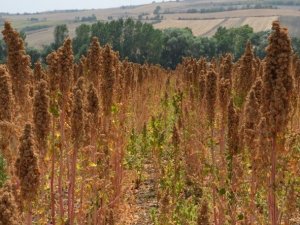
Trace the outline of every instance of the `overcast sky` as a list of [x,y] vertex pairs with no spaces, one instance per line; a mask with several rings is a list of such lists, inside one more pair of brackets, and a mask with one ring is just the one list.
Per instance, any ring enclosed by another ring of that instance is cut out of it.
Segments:
[[[68,9],[81,9],[104,8],[117,7],[125,5],[136,5],[141,4],[150,3],[154,0],[0,0],[0,12],[18,13],[30,12],[30,13],[34,12],[38,12],[51,10]],[[158,2],[162,0],[156,0]]]

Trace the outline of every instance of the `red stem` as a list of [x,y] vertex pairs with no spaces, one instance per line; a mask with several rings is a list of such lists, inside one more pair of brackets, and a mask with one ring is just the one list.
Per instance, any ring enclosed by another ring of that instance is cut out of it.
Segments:
[[55,136],[55,120],[53,117],[52,124],[52,144],[53,148],[52,148],[51,171],[51,179],[50,183],[51,201],[51,216],[52,224],[55,225],[55,199],[54,188],[54,184],[55,166],[55,149],[53,145],[54,145],[55,139],[54,134]]
[[76,171],[77,155],[79,146],[78,143],[75,143],[74,148],[72,160],[71,165],[70,177],[69,188],[68,199],[69,213],[69,217],[70,225],[74,225],[74,220],[75,214],[74,210],[75,192],[75,183]]
[[[221,166],[220,168],[221,170],[221,167],[223,170],[224,172],[225,168],[224,166],[223,169],[222,167],[222,166],[223,165],[226,165],[225,160],[225,130],[224,121],[222,121],[220,135],[220,149],[221,161],[222,165]],[[225,202],[225,199],[223,195],[221,198],[219,214],[219,224],[224,224],[225,222],[225,218],[224,211],[225,211],[224,207],[222,203]],[[224,188],[225,186],[225,171],[221,176],[222,187]]]
[[276,196],[276,168],[277,154],[277,150],[276,135],[274,135],[274,137],[272,139],[272,143],[271,162],[271,174],[270,178],[269,197],[269,207],[271,219],[271,224],[273,225],[277,225],[277,220],[278,216],[277,215]]
[[32,214],[31,203],[28,203],[28,211],[26,217],[27,225],[32,225]]
[[[214,220],[214,224],[216,225],[220,224],[218,222],[218,217],[216,207],[216,196],[215,179],[215,172],[216,166],[215,157],[213,142],[211,147],[211,152],[213,167],[213,180],[212,184],[213,196],[213,208]],[[211,129],[211,137],[212,143],[213,141],[214,135],[214,131],[212,126]]]
[[63,99],[62,107],[62,111],[60,116],[60,120],[61,138],[60,154],[59,167],[59,176],[58,180],[59,198],[60,216],[61,220],[62,219],[64,218],[64,214],[63,197],[63,190],[62,185],[63,169],[63,152],[65,140],[64,129],[65,111],[65,100]]

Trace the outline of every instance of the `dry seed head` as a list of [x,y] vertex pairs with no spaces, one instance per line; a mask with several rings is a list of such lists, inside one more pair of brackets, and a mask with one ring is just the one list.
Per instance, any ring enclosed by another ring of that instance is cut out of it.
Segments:
[[77,80],[76,85],[73,90],[75,96],[75,94],[76,90],[80,90],[82,93],[83,94],[85,90],[85,81],[84,77],[81,77]]
[[239,115],[234,106],[233,99],[231,99],[228,106],[228,147],[231,154],[237,154],[239,149]]
[[231,86],[230,81],[231,80],[222,78],[219,80],[218,89],[218,95],[219,107],[221,108],[224,119],[226,116],[227,108],[229,101],[231,90]]
[[288,35],[287,29],[281,28],[279,22],[275,21],[272,28],[273,32],[269,38],[269,46],[267,47],[266,66],[264,67],[263,84],[263,91],[262,112],[266,117],[268,125],[270,128],[273,135],[284,130],[288,122],[289,116],[291,109],[291,98],[293,91],[293,81],[290,70],[292,49],[291,46],[291,41]]
[[269,128],[267,124],[267,120],[265,117],[261,117],[260,121],[258,125],[258,133],[257,148],[256,154],[254,157],[256,161],[256,168],[260,169],[262,171],[261,172],[267,168],[269,168],[268,167],[270,160],[270,155],[269,153],[271,150],[270,136],[271,136]]
[[26,108],[27,99],[29,95],[29,86],[30,80],[32,76],[32,72],[30,68],[31,63],[30,62],[30,58],[25,51],[24,42],[17,31],[14,30],[9,22],[5,22],[4,29],[2,32],[4,40],[7,46],[7,54],[8,52],[7,61],[7,65],[9,72],[11,76],[12,88],[12,92],[18,105],[20,105],[22,110]]
[[19,218],[19,214],[18,207],[15,200],[11,186],[9,183],[6,183],[0,190],[0,225],[17,225],[21,224]]
[[246,145],[249,149],[253,149],[254,147],[254,141],[257,133],[256,133],[259,120],[259,113],[260,115],[259,108],[259,103],[256,97],[255,90],[254,88],[249,92],[245,105],[245,115],[244,134],[244,140]]
[[32,135],[31,124],[26,124],[23,134],[20,139],[19,152],[18,158],[15,165],[16,170],[16,174],[20,180],[21,194],[22,201],[29,202],[35,199],[37,195],[39,187],[40,171],[39,173],[38,165],[37,156],[36,158]]
[[63,94],[67,94],[72,83],[73,73],[73,61],[74,59],[72,47],[72,42],[70,38],[69,38],[67,39],[66,39],[63,45],[63,46],[58,49],[58,65],[60,80],[59,84],[60,90]]
[[93,37],[91,42],[90,47],[88,51],[87,57],[88,75],[88,79],[96,88],[97,90],[99,87],[99,83],[100,79],[102,62],[101,49],[100,44],[97,37]]
[[215,119],[215,109],[217,94],[217,75],[213,70],[209,70],[206,79],[206,92],[205,96],[206,104],[207,117],[210,124],[213,124]]
[[132,90],[133,85],[134,81],[133,83],[134,74],[132,64],[130,63],[126,60],[124,60],[123,63],[124,82],[124,94],[126,95],[130,94],[128,92]]
[[90,84],[89,89],[87,95],[88,107],[87,111],[92,114],[97,115],[99,111],[99,101],[96,90],[93,85],[94,84]]
[[35,63],[34,72],[34,79],[35,83],[38,83],[41,79],[42,81],[42,79],[46,81],[46,76],[44,72],[40,61],[39,60]]
[[59,57],[57,53],[58,52],[53,52],[49,54],[46,59],[48,65],[48,69],[47,73],[49,82],[49,88],[50,92],[53,92],[57,90],[58,89],[59,81],[59,73],[58,69]]
[[110,46],[106,45],[104,50],[103,53],[103,65],[104,73],[102,74],[101,81],[101,94],[102,106],[104,113],[105,116],[109,116],[111,113],[111,108],[113,101],[113,92],[115,77],[115,72],[113,66],[113,55]]
[[140,67],[138,67],[137,82],[138,85],[141,86],[144,79],[143,68],[141,65]]
[[223,57],[222,62],[220,68],[220,74],[219,79],[223,78],[227,80],[231,80],[230,81],[231,84],[232,76],[233,65],[232,60],[232,56],[231,54],[227,54]]
[[86,74],[87,70],[87,59],[84,55],[82,56],[81,57],[77,65],[76,63],[74,66],[73,80],[73,82],[75,85],[80,77],[85,77],[87,73]]
[[72,120],[71,118],[72,128],[72,137],[73,141],[79,144],[83,140],[84,134],[84,115],[83,104],[82,99],[83,99],[82,95],[82,91],[78,88],[75,88],[74,94],[72,114]]
[[211,64],[211,68],[215,71],[218,71],[218,63],[216,58],[214,57],[213,57],[210,63]]
[[198,63],[198,68],[199,66],[198,71],[199,71],[203,70],[205,74],[207,71],[207,62],[205,58],[203,57],[201,58],[200,59]]
[[34,129],[38,146],[40,151],[42,151],[42,154],[45,155],[46,148],[47,144],[47,137],[49,133],[50,127],[50,114],[48,110],[49,106],[49,100],[47,86],[47,82],[41,79],[37,85],[36,91],[34,96],[33,117]]
[[0,121],[11,121],[12,117],[12,110],[13,102],[11,90],[11,86],[10,79],[7,68],[3,65],[0,65],[0,106],[1,104],[0,113]]
[[300,60],[298,57],[295,63],[295,66],[294,71],[295,69],[294,74],[294,79],[295,83],[298,87],[299,89],[300,81]]
[[255,81],[256,78],[254,60],[254,55],[252,50],[252,46],[250,42],[248,42],[246,48],[245,52],[244,54],[240,60],[240,66],[236,75],[235,79],[235,90],[237,95],[244,101],[252,85]]
[[261,106],[262,102],[263,92],[262,81],[259,77],[255,82],[252,88],[255,94],[255,96],[259,106]]
[[199,95],[200,101],[202,101],[205,95],[206,79],[206,75],[204,70],[201,70],[199,80]]
[[117,102],[121,102],[124,97],[125,82],[125,78],[126,76],[124,68],[124,64],[118,61],[118,64],[117,62],[116,66],[118,69],[118,70],[116,74],[116,85],[115,90],[116,98]]

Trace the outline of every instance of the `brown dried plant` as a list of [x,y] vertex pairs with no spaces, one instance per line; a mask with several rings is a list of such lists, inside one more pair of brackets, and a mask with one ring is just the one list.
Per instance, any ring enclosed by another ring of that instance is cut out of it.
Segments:
[[237,97],[241,99],[242,103],[244,103],[247,95],[251,87],[255,81],[256,77],[254,62],[254,56],[251,43],[249,42],[248,41],[244,55],[241,57],[240,61],[240,65],[238,69],[238,73],[236,75],[234,84],[235,88],[234,87]]
[[113,55],[110,46],[106,45],[103,52],[103,73],[101,79],[101,97],[102,107],[105,117],[109,117],[111,113],[111,107],[113,103],[112,101],[113,99],[113,92],[115,77],[115,71],[113,67]]
[[47,86],[47,82],[44,80],[40,80],[37,85],[34,97],[33,106],[33,121],[35,134],[38,146],[38,148],[43,159],[46,154],[47,146],[47,138],[50,131],[50,114],[48,110],[49,110],[49,100]]
[[67,94],[70,88],[72,83],[73,73],[73,61],[74,59],[72,47],[72,42],[70,38],[69,38],[67,39],[66,39],[62,47],[59,48],[57,52],[58,56],[58,67],[60,80],[59,83],[59,87],[62,94],[65,95]]
[[263,116],[266,118],[267,126],[270,132],[270,137],[272,140],[272,147],[270,152],[271,164],[270,178],[269,199],[269,213],[272,225],[276,225],[278,222],[278,212],[276,200],[276,175],[277,159],[279,151],[277,142],[278,142],[277,136],[281,133],[285,131],[289,119],[289,115],[291,111],[291,98],[293,91],[293,80],[290,69],[291,67],[291,58],[292,54],[291,41],[288,35],[288,30],[281,27],[279,21],[274,21],[272,27],[273,31],[269,38],[269,45],[266,50],[267,51],[266,62],[262,82],[263,86],[262,109]]
[[29,89],[30,81],[32,76],[32,72],[30,68],[31,63],[30,58],[26,53],[23,39],[20,36],[18,32],[14,30],[9,22],[5,22],[4,26],[4,30],[2,32],[4,40],[7,46],[7,65],[9,72],[11,76],[12,86],[12,92],[15,98],[16,103],[19,105],[21,112],[28,112],[28,104]]
[[100,44],[97,37],[93,37],[91,42],[90,47],[88,51],[87,58],[87,62],[88,72],[87,77],[89,81],[93,84],[97,91],[98,92],[100,87],[99,84],[102,68],[102,61],[103,61],[101,53],[102,50],[101,49]]
[[16,174],[20,180],[21,196],[24,203],[28,203],[36,199],[38,193],[40,174],[38,166],[38,162],[37,158],[35,154],[35,146],[33,140],[32,133],[31,124],[26,124],[24,129],[23,134],[20,139],[19,151],[19,155],[16,161],[15,166],[16,170]]
[[34,69],[34,73],[33,73],[35,84],[36,84],[41,80],[45,80],[46,82],[47,78],[45,72],[43,70],[42,65],[39,59],[35,64]]
[[72,114],[71,124],[72,132],[72,140],[74,144],[74,148],[72,156],[70,180],[69,184],[68,203],[68,213],[69,217],[70,225],[74,225],[75,213],[75,186],[76,172],[77,158],[78,152],[81,146],[84,136],[84,112],[82,91],[80,89],[80,80],[79,78],[76,88],[74,88],[74,96]]
[[291,41],[288,35],[287,29],[281,28],[279,22],[275,21],[272,27],[273,32],[269,38],[270,43],[267,49],[266,64],[264,69],[264,73],[262,81],[263,83],[263,93],[262,112],[266,117],[268,125],[273,136],[279,133],[284,131],[288,122],[289,117],[289,113],[291,109],[290,100],[292,94],[293,88],[293,79],[291,75],[290,67],[292,50],[291,45]]
[[21,223],[19,216],[19,212],[18,207],[16,203],[15,198],[13,194],[12,188],[10,183],[6,183],[1,189],[0,187],[0,225],[20,225]]
[[0,111],[0,121],[5,121],[9,122],[12,120],[13,110],[13,100],[11,90],[11,84],[10,79],[7,68],[5,66],[1,65],[0,66],[0,106],[1,104]]
[[215,109],[217,97],[217,75],[214,70],[209,70],[206,79],[205,99],[206,101],[206,108],[207,118],[212,127],[215,120]]

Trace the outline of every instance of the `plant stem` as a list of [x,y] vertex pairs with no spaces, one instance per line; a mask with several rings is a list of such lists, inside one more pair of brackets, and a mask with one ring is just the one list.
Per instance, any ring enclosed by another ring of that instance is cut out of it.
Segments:
[[32,214],[31,203],[28,203],[28,211],[26,217],[27,225],[32,225]]
[[213,124],[211,127],[211,152],[213,172],[212,188],[213,200],[213,208],[214,220],[214,224],[217,225],[218,225],[218,217],[216,207],[216,196],[215,177],[215,170],[216,164],[215,159],[214,146],[213,141],[214,137],[214,133]]
[[54,185],[55,167],[55,149],[54,145],[55,139],[55,119],[53,116],[52,123],[52,147],[51,164],[51,179],[50,183],[51,201],[51,217],[52,225],[55,225],[55,200]]
[[76,171],[77,155],[79,147],[78,141],[75,141],[73,155],[71,165],[70,177],[68,198],[69,202],[68,207],[69,205],[69,217],[70,225],[74,225],[74,220],[75,214],[74,210],[75,194],[75,183]]
[[[221,177],[221,182],[222,188],[225,188],[225,179],[226,173],[225,168],[227,167],[222,167],[222,165],[226,165],[225,158],[225,123],[223,119],[222,121],[220,133],[220,153],[221,163],[220,170],[223,169]],[[224,224],[225,222],[224,207],[222,203],[226,202],[225,201],[224,195],[223,197],[222,195],[219,210],[219,224]]]
[[62,219],[64,218],[64,214],[63,197],[63,190],[62,186],[63,168],[63,152],[65,140],[64,129],[65,110],[65,102],[63,98],[62,109],[62,111],[60,116],[60,120],[61,138],[60,152],[60,156],[59,165],[60,163],[59,170],[58,186],[59,192],[59,200],[60,214],[60,218]]
[[269,207],[271,219],[271,224],[273,225],[277,225],[277,215],[276,196],[276,168],[277,154],[277,150],[276,135],[274,135],[272,139],[272,143],[271,160],[271,174],[270,178],[269,197],[270,199],[269,203]]

